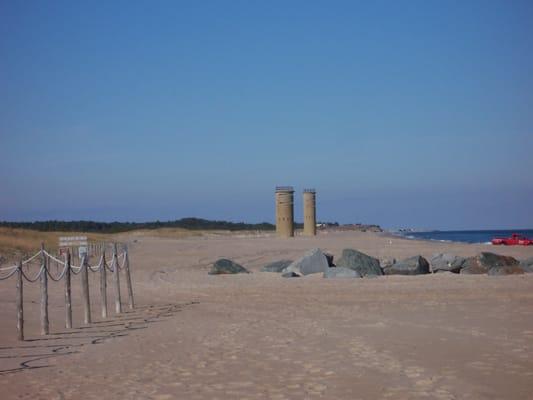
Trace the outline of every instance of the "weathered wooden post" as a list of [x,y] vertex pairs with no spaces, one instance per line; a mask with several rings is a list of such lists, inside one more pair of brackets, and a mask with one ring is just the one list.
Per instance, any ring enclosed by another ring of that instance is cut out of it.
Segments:
[[41,314],[41,335],[48,335],[49,333],[48,303],[48,291],[47,258],[45,254],[44,241],[41,245],[41,257],[42,263],[40,271],[41,275],[40,276],[41,296],[40,300]]
[[84,308],[84,323],[89,324],[92,322],[91,317],[90,302],[89,285],[88,268],[88,264],[87,255],[83,255],[81,262],[81,275],[82,293]]
[[105,251],[102,254],[102,263],[100,266],[100,281],[101,303],[101,312],[102,318],[107,318],[107,287],[106,270],[106,266]]
[[65,269],[66,267],[65,275],[65,295],[66,317],[66,321],[65,325],[67,329],[72,329],[72,312],[71,289],[71,255],[68,249],[65,256]]
[[125,264],[126,278],[128,293],[129,305],[129,309],[133,310],[134,308],[134,298],[132,284],[131,274],[129,260],[128,249],[126,245],[125,246],[124,250],[125,252]]
[[117,246],[115,242],[113,245],[113,253],[114,271],[113,269],[115,288],[115,309],[116,313],[120,313],[122,312],[121,303],[120,284],[119,269],[119,265],[117,251]]
[[17,324],[18,340],[23,341],[24,339],[24,326],[23,303],[23,286],[22,265],[22,261],[20,260],[17,267],[17,292],[16,296],[17,314]]

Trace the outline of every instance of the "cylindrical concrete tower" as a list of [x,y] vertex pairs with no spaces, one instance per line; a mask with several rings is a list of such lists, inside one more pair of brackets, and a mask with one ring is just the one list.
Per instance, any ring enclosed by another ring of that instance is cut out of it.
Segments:
[[303,234],[307,236],[316,236],[316,193],[315,189],[304,189],[303,193],[304,211],[304,225]]
[[280,186],[276,188],[276,232],[279,237],[294,237],[294,214],[293,195],[294,191],[292,186]]

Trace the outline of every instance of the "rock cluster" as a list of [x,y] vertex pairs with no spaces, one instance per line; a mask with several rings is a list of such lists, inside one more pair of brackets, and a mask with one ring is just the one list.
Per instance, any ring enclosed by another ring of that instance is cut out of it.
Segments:
[[[488,252],[483,252],[475,256],[466,258],[446,253],[439,253],[432,256],[429,261],[420,255],[398,261],[394,259],[382,261],[354,249],[343,249],[341,258],[335,263],[331,254],[324,252],[318,247],[307,252],[297,260],[281,260],[270,263],[262,268],[261,271],[281,273],[283,277],[300,277],[311,274],[322,273],[324,278],[350,278],[375,277],[383,275],[418,275],[436,273],[485,274],[496,276],[533,272],[533,257],[520,262],[512,257],[500,255]],[[209,274],[226,274],[249,273],[247,269],[231,260],[225,259],[219,259],[214,264]]]

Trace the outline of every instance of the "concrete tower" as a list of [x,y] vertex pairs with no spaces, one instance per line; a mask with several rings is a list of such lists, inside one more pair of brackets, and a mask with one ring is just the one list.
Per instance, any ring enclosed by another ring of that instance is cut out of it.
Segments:
[[315,189],[304,189],[303,193],[304,211],[304,225],[303,234],[307,236],[316,236],[316,193]]
[[276,232],[279,237],[294,237],[294,214],[293,195],[294,191],[292,186],[281,186],[276,188]]

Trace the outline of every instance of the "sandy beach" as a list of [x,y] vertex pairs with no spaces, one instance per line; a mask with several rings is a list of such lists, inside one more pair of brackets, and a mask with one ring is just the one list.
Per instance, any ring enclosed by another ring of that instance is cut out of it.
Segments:
[[[373,233],[351,232],[322,232],[315,238],[278,239],[270,235],[213,235],[176,239],[127,234],[122,239],[129,244],[137,309],[101,320],[96,276],[91,283],[94,323],[83,327],[78,278],[74,280],[74,329],[64,329],[63,284],[50,284],[50,312],[51,334],[45,337],[39,334],[38,284],[25,286],[26,342],[16,341],[14,281],[0,281],[0,384],[3,399],[370,399],[533,399],[533,274],[496,277],[448,274],[413,276],[387,276],[371,279],[325,279],[319,274],[285,280],[278,274],[259,271],[269,261],[296,258],[316,246],[339,257],[343,248],[354,248],[378,258],[402,258],[419,254],[429,258],[433,253],[446,252],[467,256],[488,250],[522,259],[533,256],[533,247],[499,247],[409,240]],[[220,257],[232,258],[250,270],[251,274],[208,276],[211,264]]]

